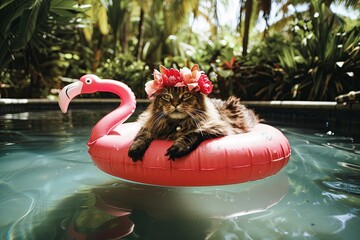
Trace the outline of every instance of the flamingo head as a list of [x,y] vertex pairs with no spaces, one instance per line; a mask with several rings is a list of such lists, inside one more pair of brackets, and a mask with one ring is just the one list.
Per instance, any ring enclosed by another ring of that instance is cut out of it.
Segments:
[[95,75],[91,74],[87,74],[87,75],[82,76],[79,81],[75,82],[64,87],[59,94],[59,98],[58,101],[60,108],[63,113],[66,113],[69,105],[72,99],[76,97],[78,95],[85,93],[93,93],[97,91],[98,90],[98,86],[100,82],[100,78]]

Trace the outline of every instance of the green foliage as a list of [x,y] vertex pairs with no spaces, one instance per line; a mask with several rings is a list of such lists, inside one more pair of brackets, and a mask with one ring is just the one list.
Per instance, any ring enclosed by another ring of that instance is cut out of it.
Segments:
[[314,11],[313,15],[304,18],[294,23],[292,28],[293,38],[297,40],[297,44],[284,48],[282,53],[279,56],[281,65],[286,73],[285,77],[293,90],[293,97],[297,99],[308,100],[333,100],[338,95],[354,90],[360,89],[359,77],[360,63],[360,27],[356,26],[348,31],[344,30],[343,22],[338,20],[335,14],[328,15],[326,5],[313,1]]
[[130,13],[131,4],[131,0],[101,0],[101,2],[107,11],[108,21],[113,31],[114,46],[113,50],[114,48],[115,54],[118,47],[118,45],[119,37],[123,28],[123,26],[127,17]]
[[278,55],[283,51],[284,46],[290,45],[291,44],[289,40],[286,40],[284,35],[280,33],[274,33],[258,43],[253,46],[249,53],[247,57],[248,60],[254,64],[260,64],[264,63],[272,65],[274,63],[278,63],[279,59]]
[[233,72],[233,84],[234,94],[246,100],[273,100],[283,98],[288,95],[287,87],[283,78],[283,72],[278,63],[280,60],[278,56],[282,52],[284,47],[290,44],[290,41],[287,41],[283,35],[279,33],[271,35],[262,41],[254,45],[249,53],[246,57],[240,57],[233,66],[232,70]]
[[136,94],[137,98],[147,98],[146,93],[144,90],[145,83],[149,80],[151,74],[150,69],[144,62],[140,61],[136,61],[135,57],[131,55],[118,54],[116,58],[109,58],[97,69],[96,73],[99,77],[107,79],[115,79],[123,82],[129,86]]
[[272,100],[279,97],[277,91],[283,88],[283,81],[281,69],[278,66],[279,59],[277,55],[282,51],[284,45],[288,44],[284,37],[278,33],[274,35],[270,36],[254,46],[250,52],[246,57],[242,57],[240,51],[236,51],[231,47],[231,44],[226,45],[222,48],[212,48],[216,51],[204,51],[206,52],[213,53],[209,59],[203,58],[206,62],[211,61],[210,65],[217,76],[216,86],[218,87],[219,97],[226,98],[231,95],[235,95],[245,100]]
[[[216,3],[196,0],[183,1],[79,0],[6,0],[0,2],[0,13],[2,17],[0,24],[0,81],[18,91],[16,96],[29,97],[47,96],[51,88],[61,88],[59,76],[77,78],[86,73],[93,72],[104,78],[110,78],[124,81],[133,89],[138,98],[146,97],[144,87],[146,80],[151,77],[151,70],[162,64],[168,67],[180,68],[185,66],[190,67],[196,63],[207,73],[214,84],[214,96],[224,98],[233,94],[247,100],[299,99],[304,100],[333,100],[336,95],[359,89],[359,43],[360,39],[359,20],[355,21],[343,20],[332,13],[322,1],[313,1],[307,12],[299,13],[286,19],[293,22],[284,25],[287,32],[278,31],[272,35],[270,31],[263,35],[265,39],[253,45],[246,57],[242,57],[241,36],[217,25],[218,22],[211,18],[217,14]],[[192,31],[190,19],[202,16],[210,25],[213,35],[206,39]],[[270,1],[253,1],[254,18],[259,9],[270,9]],[[349,5],[357,5],[356,1],[342,1]],[[77,3],[88,3],[81,6]],[[265,5],[257,6],[260,2]]]
[[5,91],[2,97],[12,97],[16,96],[27,97],[47,97],[50,93],[52,88],[60,88],[59,76],[69,67],[69,62],[65,55],[61,53],[57,47],[53,47],[45,53],[37,53],[36,65],[31,64],[27,65],[22,59],[16,59],[11,63],[17,67],[15,68],[8,68],[4,71],[1,72],[1,82],[12,87],[7,91]]
[[[26,97],[31,97],[46,96],[48,89],[59,84],[56,80],[63,68],[65,63],[61,56],[60,46],[64,45],[74,34],[71,28],[75,26],[74,20],[78,13],[82,12],[76,1],[54,0],[50,1],[46,0],[34,0],[28,1],[8,0],[0,5],[0,14],[3,19],[0,23],[1,40],[0,43],[0,71],[4,72],[3,76],[7,76],[7,73],[25,75],[24,80],[30,79],[30,90]],[[11,82],[14,86],[23,84],[16,82]],[[41,89],[46,90],[42,92],[36,91]]]
[[[3,19],[0,24],[1,40],[0,45],[0,49],[2,53],[0,57],[0,71],[7,65],[10,60],[15,58],[18,51],[27,48],[31,45],[35,47],[39,51],[41,50],[46,51],[48,46],[47,43],[54,40],[61,41],[54,35],[53,30],[61,28],[61,24],[65,23],[68,24],[75,18],[76,14],[79,10],[73,7],[77,5],[76,1],[53,0],[51,1],[43,0],[21,1],[13,0],[8,0],[0,6],[0,14]],[[40,49],[38,48],[44,47],[44,49]]]
[[256,100],[282,100],[286,99],[305,100],[333,100],[337,95],[360,89],[359,75],[360,45],[360,29],[359,25],[347,26],[343,20],[334,14],[323,4],[313,0],[311,11],[298,15],[290,25],[289,40],[285,40],[284,34],[276,34],[255,45],[246,58],[239,59],[232,69],[233,73],[235,94],[245,99]]
[[230,43],[228,38],[226,36],[222,39],[211,41],[202,42],[192,58],[192,61],[199,64],[202,70],[207,73],[214,84],[214,95],[221,98],[225,98],[233,94],[233,84],[234,80],[233,71],[233,65],[235,61],[237,55],[234,48],[234,45]]

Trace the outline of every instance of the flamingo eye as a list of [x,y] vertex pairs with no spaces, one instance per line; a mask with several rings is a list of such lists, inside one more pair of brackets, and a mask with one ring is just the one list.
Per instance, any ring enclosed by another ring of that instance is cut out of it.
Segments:
[[86,84],[91,84],[92,83],[92,79],[88,78],[86,78],[85,81]]

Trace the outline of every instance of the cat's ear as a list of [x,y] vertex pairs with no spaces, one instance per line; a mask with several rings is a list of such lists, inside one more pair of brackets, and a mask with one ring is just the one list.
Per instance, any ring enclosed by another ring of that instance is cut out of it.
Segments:
[[191,69],[191,71],[198,71],[199,69],[199,65],[198,64],[194,64]]
[[160,65],[159,69],[160,69],[161,74],[164,74],[165,71],[168,70],[165,66],[161,65]]

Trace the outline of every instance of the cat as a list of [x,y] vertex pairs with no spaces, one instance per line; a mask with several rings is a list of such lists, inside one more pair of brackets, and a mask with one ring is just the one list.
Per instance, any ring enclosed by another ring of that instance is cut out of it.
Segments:
[[182,157],[188,154],[199,146],[199,144],[205,140],[233,134],[243,133],[248,131],[259,122],[257,115],[251,110],[242,105],[237,97],[231,97],[225,101],[218,99],[214,99],[210,98],[198,91],[191,91],[186,87],[168,87],[161,90],[151,102],[147,109],[139,116],[138,121],[142,126],[135,138],[128,152],[128,156],[135,162],[142,159],[151,142],[156,139],[160,139],[173,140],[173,145],[167,151],[165,155],[169,157],[169,160],[174,160]]

